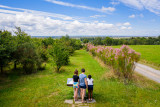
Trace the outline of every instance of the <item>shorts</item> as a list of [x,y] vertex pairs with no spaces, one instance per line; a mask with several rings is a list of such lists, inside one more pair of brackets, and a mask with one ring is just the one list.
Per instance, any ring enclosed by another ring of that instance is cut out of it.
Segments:
[[93,90],[93,85],[88,85],[88,90]]
[[73,84],[73,88],[78,88],[78,82],[74,82]]
[[86,85],[82,85],[84,86],[80,86],[80,88],[86,89]]

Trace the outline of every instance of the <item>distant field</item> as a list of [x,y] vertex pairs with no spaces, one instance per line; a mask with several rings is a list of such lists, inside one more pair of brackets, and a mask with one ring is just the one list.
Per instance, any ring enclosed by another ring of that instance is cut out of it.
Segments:
[[[148,64],[158,69],[160,69],[160,45],[129,45],[129,47],[130,47],[136,51],[137,52],[141,53],[141,62],[144,63]],[[121,47],[119,46],[112,46],[115,47]]]

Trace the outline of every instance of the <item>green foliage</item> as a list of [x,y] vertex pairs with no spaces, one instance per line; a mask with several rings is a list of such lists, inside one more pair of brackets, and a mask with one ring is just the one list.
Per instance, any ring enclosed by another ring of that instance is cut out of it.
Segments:
[[[124,45],[119,49],[120,48],[115,49],[111,47],[98,46],[94,46],[91,44],[87,44],[87,45],[89,52],[91,52],[93,56],[97,56],[99,58],[106,64],[112,67],[113,70],[115,74],[116,74],[121,77],[122,77],[126,80],[127,78],[127,80],[131,80],[132,79],[132,75],[135,67],[135,62],[138,62],[140,59],[140,54],[129,48],[128,46]],[[126,81],[125,82],[126,84]]]
[[28,74],[34,72],[32,71],[36,71],[40,66],[42,62],[41,58],[36,50],[36,49],[33,43],[30,42],[22,44],[19,48],[21,51],[21,56],[22,56],[20,60],[19,61],[23,66],[23,68],[25,72],[26,73]]
[[57,67],[57,68],[58,73],[60,69],[63,65],[67,65],[69,62],[69,53],[67,49],[63,46],[64,45],[60,43],[56,43],[53,45],[54,46],[50,48],[49,51],[49,52],[53,59]]
[[78,49],[82,48],[81,41],[79,40],[73,39],[69,39],[71,38],[67,35],[65,36],[64,36],[61,38],[60,39],[58,42],[62,43],[64,47],[68,50],[69,54],[72,55],[73,54],[75,50],[80,50]]
[[54,39],[50,37],[48,38],[31,38],[28,34],[23,31],[22,31],[20,27],[16,27],[16,31],[14,33],[15,35],[13,36],[10,32],[6,31],[0,31],[0,62],[1,72],[3,72],[3,68],[8,66],[9,63],[11,67],[14,63],[14,68],[16,71],[17,67],[21,69],[23,68],[23,71],[28,74],[37,71],[37,69],[40,69],[42,64],[47,62],[49,58],[48,59],[49,55],[48,49],[50,49],[52,50],[51,54],[53,57],[57,66],[57,70],[59,71],[60,67],[64,65],[67,65],[69,61],[69,55],[71,55],[75,52],[74,51],[79,49],[82,48],[81,41],[79,40],[74,39],[70,39],[68,35],[65,36],[59,39]]
[[102,38],[100,37],[96,37],[92,43],[95,45],[102,45]]
[[[140,62],[142,63],[146,63],[145,64],[154,68],[160,70],[160,59],[159,54],[160,56],[160,50],[159,52],[160,48],[160,45],[130,45],[129,47],[133,49],[137,52],[141,53],[141,58]],[[121,46],[111,46],[114,48],[118,48]]]
[[11,32],[4,30],[5,31],[0,31],[0,61],[1,73],[3,73],[3,67],[7,66],[8,64],[11,60],[12,59],[11,56],[13,52],[14,50],[15,52],[15,42],[13,40],[13,36],[12,38]]
[[[95,45],[104,45],[108,46],[119,45],[124,45],[122,44],[127,45],[160,45],[160,36],[156,37],[137,37],[123,38],[119,38],[103,37],[95,37],[85,38],[81,38],[80,37],[81,41],[85,41],[82,43],[88,43],[88,41],[94,44]],[[86,40],[87,38],[87,42],[85,42]]]
[[45,47],[46,49],[49,45],[53,45],[54,43],[54,38],[53,40],[50,36],[49,38],[44,38],[42,41],[42,43]]
[[22,31],[20,27],[16,27],[16,31],[13,33],[17,34],[14,36],[14,41],[16,42],[15,46],[16,50],[13,52],[12,56],[14,63],[14,69],[17,69],[17,64],[19,64],[21,59],[23,59],[23,51],[21,50],[21,46],[26,43],[31,42],[31,38],[28,34],[23,31]]
[[107,37],[103,40],[103,44],[107,46],[111,46],[113,43],[112,44],[113,40],[113,39],[109,37]]
[[84,39],[83,42],[84,43],[88,43],[90,41],[88,39]]

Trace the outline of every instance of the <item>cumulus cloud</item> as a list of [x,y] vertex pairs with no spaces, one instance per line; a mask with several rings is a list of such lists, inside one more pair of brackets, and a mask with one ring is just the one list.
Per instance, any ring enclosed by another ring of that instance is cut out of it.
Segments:
[[132,25],[128,22],[127,22],[122,25],[127,26]]
[[121,29],[123,30],[128,29],[132,29],[132,27],[130,27],[122,26]]
[[25,31],[31,35],[38,35],[36,36],[45,35],[63,35],[67,34],[74,35],[82,35],[82,34],[86,35],[95,34],[95,35],[104,34],[107,32],[111,32],[114,28],[115,27],[114,24],[109,23],[95,22],[86,22],[80,21],[77,19],[64,15],[51,13],[38,11],[11,7],[0,5],[1,9],[0,10],[0,29],[5,29],[13,31],[14,26],[18,26],[25,30]]
[[126,23],[117,23],[116,26],[121,26],[121,27],[125,26],[129,26],[132,25],[128,22],[124,22]]
[[135,34],[134,32],[130,32],[133,31],[128,29],[132,29],[131,24],[128,22],[115,24],[107,22],[93,21],[82,21],[73,17],[68,16],[60,14],[51,13],[33,10],[24,9],[20,8],[15,8],[2,5],[0,5],[0,29],[5,29],[11,31],[13,31],[15,27],[15,26],[19,26],[29,34],[33,36],[44,36],[49,35],[47,36],[58,35],[56,36],[68,34],[71,35],[126,35]]
[[145,16],[142,14],[135,14],[137,15],[133,14],[127,17],[132,18],[138,17],[143,18]]
[[135,18],[135,15],[133,14],[128,17],[130,18]]
[[74,4],[66,2],[54,0],[44,0],[48,2],[49,2],[60,5],[70,7],[79,8],[89,10],[100,12],[107,13],[115,11],[115,8],[113,7],[106,7],[102,6],[102,8],[96,8],[87,6]]
[[141,10],[145,9],[158,15],[160,15],[160,0],[118,0],[121,2],[130,7],[131,6],[137,9]]

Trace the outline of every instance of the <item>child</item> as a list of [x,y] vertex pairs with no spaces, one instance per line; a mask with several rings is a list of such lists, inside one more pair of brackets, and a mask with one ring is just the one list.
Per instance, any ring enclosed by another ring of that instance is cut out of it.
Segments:
[[91,75],[88,75],[87,81],[88,83],[88,97],[89,101],[92,101],[92,97],[93,89],[93,78],[92,80]]
[[77,95],[78,97],[77,93],[78,95],[78,85],[79,81],[78,70],[75,70],[74,73],[73,77],[73,81],[74,95],[74,101],[77,101],[78,100]]

